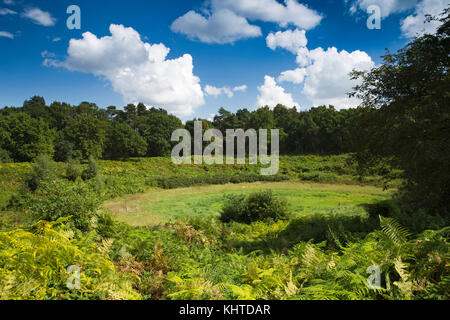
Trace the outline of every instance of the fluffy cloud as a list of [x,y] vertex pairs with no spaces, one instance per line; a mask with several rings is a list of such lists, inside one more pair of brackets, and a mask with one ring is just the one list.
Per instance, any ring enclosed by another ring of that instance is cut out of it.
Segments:
[[448,0],[424,0],[419,3],[415,9],[414,14],[410,15],[403,20],[401,24],[401,29],[405,37],[412,38],[418,35],[422,35],[426,33],[433,34],[441,24],[439,21],[434,21],[427,23],[425,21],[427,14],[438,17],[447,6],[448,6],[449,2]]
[[284,87],[278,86],[274,78],[266,75],[264,84],[258,87],[259,94],[257,98],[257,107],[269,106],[270,108],[274,108],[278,104],[282,104],[288,107],[293,107],[299,104],[294,101],[291,94],[285,92]]
[[14,15],[18,13],[10,9],[6,8],[0,8],[0,15]]
[[103,77],[109,81],[115,91],[121,94],[125,103],[142,102],[147,105],[164,108],[170,112],[180,116],[191,115],[196,107],[204,104],[204,98],[199,78],[193,74],[193,63],[191,55],[187,54],[175,59],[166,59],[170,49],[163,44],[151,44],[143,42],[139,34],[132,28],[126,28],[121,25],[110,25],[111,36],[99,37],[89,32],[84,33],[82,39],[70,39],[66,60],[61,62],[47,59],[46,65],[61,66],[73,71],[88,73]]
[[240,85],[242,86],[237,86],[233,88],[233,91],[238,92],[245,92],[247,89],[247,85]]
[[227,96],[229,97],[227,98],[232,98],[234,94],[232,90],[230,88],[226,87],[218,88],[213,86],[207,85],[206,86],[204,89],[204,90],[207,95],[217,97],[223,94]]
[[[350,53],[344,50],[339,52],[334,46],[325,50],[320,47],[314,50],[310,50],[306,47],[307,41],[306,36],[304,31],[300,32],[297,29],[297,34],[294,32],[285,32],[275,34],[268,38],[268,46],[275,48],[278,46],[285,48],[296,54],[296,61],[299,67],[293,70],[288,70],[281,73],[277,78],[278,82],[290,82],[296,84],[303,84],[302,94],[306,96],[315,106],[324,105],[333,105],[337,108],[347,108],[359,105],[360,101],[355,98],[349,98],[348,94],[358,82],[350,79],[350,73],[354,70],[369,70],[375,66],[371,58],[367,53],[357,50]],[[264,85],[258,89],[265,92],[259,96],[260,103],[267,101],[277,104],[276,99],[292,101],[291,95],[285,93],[283,89],[277,85],[273,78],[266,76],[266,80]]]
[[42,11],[41,9],[37,8],[29,8],[27,9],[26,9],[22,15],[24,16],[22,17],[28,18],[33,22],[40,25],[47,26],[51,26],[55,25],[56,21],[54,17],[53,18],[49,12]]
[[304,80],[306,75],[307,75],[307,72],[305,68],[296,68],[298,69],[285,71],[281,73],[277,80],[280,82],[289,82],[297,84],[301,84]]
[[264,21],[276,23],[282,27],[286,27],[292,25],[304,29],[309,29],[313,28],[319,24],[322,18],[320,14],[295,0],[285,0],[284,4],[274,0],[214,0],[205,2],[208,8],[201,14],[191,10],[184,15],[176,19],[171,26],[172,31],[187,35],[189,38],[194,39],[207,43],[220,43],[218,44],[231,43],[243,39],[262,36],[261,29],[257,26],[249,24],[247,19]]
[[242,16],[243,16],[251,20],[261,20],[261,21],[277,23],[282,27],[286,27],[290,24],[302,29],[311,29],[317,26],[320,22],[322,18],[320,14],[304,5],[299,3],[295,0],[285,0],[283,4],[276,0],[212,0],[213,7],[220,8],[227,8]]
[[12,0],[4,0],[3,2],[8,5],[13,5],[16,3]]
[[285,49],[295,54],[297,53],[299,49],[306,46],[308,42],[305,35],[306,31],[297,29],[295,30],[288,30],[283,32],[279,31],[275,33],[271,33],[266,37],[266,41],[267,45],[270,49],[274,50],[278,47]]
[[5,31],[0,31],[0,37],[5,37],[10,39],[14,39],[14,35],[12,33]]
[[234,96],[234,92],[242,92],[246,91],[247,87],[246,85],[238,86],[235,87],[231,89],[228,87],[222,87],[220,88],[208,85],[206,85],[204,89],[204,91],[207,95],[217,97],[221,95],[225,95],[229,98],[231,98]]
[[262,35],[261,29],[257,26],[250,25],[245,18],[237,15],[233,12],[227,9],[223,9],[213,12],[211,16],[205,17],[199,14],[194,11],[190,11],[173,22],[171,26],[171,31],[187,35],[189,38],[199,40],[206,43],[217,43],[221,44],[226,43],[232,43],[238,40],[247,38],[258,37]]
[[355,80],[351,80],[349,75],[354,69],[359,70],[369,70],[375,66],[371,58],[367,53],[357,50],[350,53],[344,50],[339,52],[335,47],[328,48],[326,51],[320,47],[309,52],[310,65],[306,67],[305,83],[302,93],[312,102],[314,106],[323,105],[333,105],[337,108],[346,108],[358,106],[360,102],[357,98],[349,98],[347,95],[357,83]]
[[382,16],[383,18],[395,13],[403,12],[403,11],[414,8],[418,1],[419,0],[353,0],[350,10],[354,14],[358,9],[362,10],[366,12],[368,7],[372,5],[376,5],[380,7]]

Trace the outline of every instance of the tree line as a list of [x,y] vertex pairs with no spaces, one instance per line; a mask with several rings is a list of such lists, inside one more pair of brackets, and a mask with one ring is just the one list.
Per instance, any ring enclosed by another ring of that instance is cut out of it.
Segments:
[[58,161],[65,161],[70,158],[85,159],[92,157],[100,159],[121,159],[131,157],[144,157],[169,156],[174,144],[171,140],[172,131],[183,128],[193,132],[195,120],[202,120],[204,130],[216,128],[223,132],[227,129],[280,129],[280,153],[285,154],[338,154],[353,151],[354,147],[352,130],[361,114],[366,111],[362,108],[337,111],[333,106],[313,108],[307,111],[299,111],[279,105],[272,110],[266,107],[252,111],[241,109],[234,113],[221,108],[214,120],[196,119],[188,121],[184,124],[176,116],[168,114],[164,109],[148,108],[143,104],[129,104],[121,110],[114,106],[103,109],[92,103],[86,102],[73,106],[67,103],[54,102],[47,106],[43,97],[36,96],[25,101],[22,107],[6,107],[0,110],[0,160],[5,161],[25,162],[34,160],[39,154],[48,154]]

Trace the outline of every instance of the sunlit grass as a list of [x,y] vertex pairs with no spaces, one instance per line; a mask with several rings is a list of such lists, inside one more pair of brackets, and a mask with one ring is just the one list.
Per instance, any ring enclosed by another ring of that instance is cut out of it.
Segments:
[[336,213],[341,214],[365,214],[365,210],[362,205],[388,199],[392,196],[392,191],[384,191],[380,188],[372,186],[340,185],[293,182],[264,183],[234,184],[194,187],[170,190],[152,190],[144,194],[130,195],[109,201],[104,204],[104,208],[115,215],[118,220],[137,226],[154,225],[172,220],[177,220],[197,216],[203,217],[218,216],[225,199],[223,195],[241,193],[246,194],[259,190],[272,190],[274,194],[286,198],[292,211],[296,215],[319,213],[324,214]]

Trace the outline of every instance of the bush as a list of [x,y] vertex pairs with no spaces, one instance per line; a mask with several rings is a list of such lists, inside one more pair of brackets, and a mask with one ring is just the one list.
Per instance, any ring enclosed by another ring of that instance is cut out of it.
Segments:
[[368,212],[371,217],[376,217],[380,216],[387,217],[392,217],[397,215],[400,213],[400,209],[391,201],[389,200],[385,200],[387,201],[382,201],[377,203],[368,205]]
[[234,221],[249,224],[253,222],[270,220],[275,221],[288,219],[290,215],[287,203],[284,199],[280,199],[273,195],[271,191],[264,191],[251,194],[249,196],[241,195],[233,195],[227,196],[228,200],[222,210],[220,220],[224,222],[229,222]]
[[47,155],[39,155],[36,159],[32,171],[26,179],[26,183],[31,191],[35,191],[39,188],[42,183],[47,182],[55,178],[55,165],[52,159]]
[[4,150],[5,149],[0,148],[0,163],[9,163],[13,162],[8,151]]
[[62,217],[72,217],[70,220],[74,227],[82,231],[87,231],[95,227],[97,217],[96,212],[102,202],[91,189],[87,185],[81,184],[76,184],[63,180],[57,180],[44,183],[35,195],[37,199],[31,203],[29,208],[39,219],[51,221],[55,221]]
[[89,180],[94,178],[98,175],[99,169],[99,168],[95,160],[92,156],[90,156],[88,162],[88,166],[82,173],[82,179],[85,180]]
[[439,215],[433,215],[423,209],[412,212],[400,212],[395,215],[395,219],[399,221],[399,223],[405,226],[409,230],[415,233],[419,233],[425,230],[435,230],[443,228],[449,224],[448,219],[447,221]]
[[80,177],[82,173],[80,164],[77,160],[70,158],[67,162],[66,174],[66,178],[70,180],[71,181],[75,181]]

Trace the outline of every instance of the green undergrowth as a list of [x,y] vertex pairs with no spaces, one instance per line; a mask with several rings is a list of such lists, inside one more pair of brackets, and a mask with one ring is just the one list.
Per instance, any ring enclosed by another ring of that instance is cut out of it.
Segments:
[[[175,188],[199,185],[204,185],[261,181],[272,181],[295,180],[325,183],[385,186],[387,182],[381,177],[381,169],[373,168],[364,178],[358,175],[356,165],[352,163],[350,155],[322,156],[309,155],[305,156],[280,156],[280,165],[278,174],[274,176],[260,176],[260,165],[208,165],[204,164],[198,165],[174,164],[170,158],[132,158],[125,161],[98,160],[99,171],[96,183],[102,190],[101,195],[103,200],[111,199],[120,196],[145,192],[150,188]],[[0,208],[5,206],[12,195],[18,191],[23,179],[32,169],[32,163],[6,163],[0,165]],[[72,176],[67,176],[67,163],[55,163],[55,169],[58,176],[71,180]],[[399,172],[393,170],[393,176],[397,178],[389,182],[386,186],[397,187],[401,184]],[[88,167],[88,163],[82,163],[79,169],[83,173]]]

